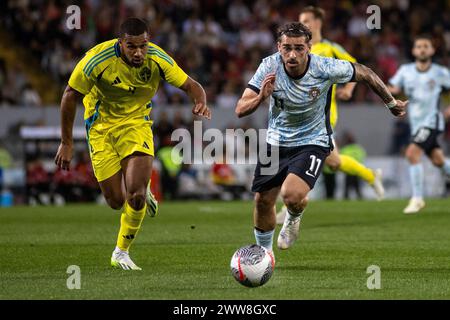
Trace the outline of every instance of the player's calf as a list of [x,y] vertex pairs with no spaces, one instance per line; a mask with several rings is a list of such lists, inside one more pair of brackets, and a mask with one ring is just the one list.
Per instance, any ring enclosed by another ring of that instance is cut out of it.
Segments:
[[277,240],[277,245],[279,249],[288,249],[294,244],[298,237],[299,233],[301,219],[308,202],[307,193],[309,192],[309,188],[305,187],[301,184],[296,185],[294,188],[293,184],[289,184],[282,188],[281,195],[287,208],[287,209],[283,225]]
[[279,188],[274,188],[268,191],[258,192],[255,193],[255,202],[254,219],[255,223],[254,234],[257,244],[264,247],[272,253],[273,239],[276,224],[275,219],[275,212],[274,205],[279,192]]
[[254,214],[255,218],[255,227],[265,231],[274,230],[276,225],[275,218],[275,213],[274,206],[276,199],[276,194],[274,197],[273,192],[269,191],[263,192],[255,192],[255,210]]

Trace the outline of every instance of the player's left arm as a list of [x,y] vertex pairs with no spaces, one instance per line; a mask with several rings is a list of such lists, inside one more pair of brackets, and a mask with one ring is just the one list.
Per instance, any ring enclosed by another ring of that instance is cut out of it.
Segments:
[[163,79],[173,86],[181,89],[188,95],[194,104],[194,106],[192,110],[193,114],[201,116],[207,119],[211,119],[211,111],[207,105],[205,91],[199,83],[187,75],[169,55],[162,49],[154,44],[150,44],[153,50],[157,52],[157,57],[154,58],[158,61],[158,66],[161,68]]
[[[353,95],[353,93],[357,83],[355,82],[349,82],[338,88],[336,90],[336,95],[337,99],[345,101],[350,100]],[[332,46],[332,50],[335,57],[336,58],[342,60],[348,61],[352,63],[356,63],[356,59],[350,54],[342,47],[339,45],[333,42]]]
[[204,89],[199,83],[188,76],[186,80],[180,87],[186,94],[190,97],[194,104],[194,106],[192,110],[193,114],[201,116],[209,120],[211,119],[211,111],[207,105],[206,98],[206,94]]
[[383,101],[393,115],[400,117],[406,115],[406,108],[408,101],[396,100],[392,95],[388,88],[375,72],[374,72],[368,67],[358,63],[353,63],[354,69],[354,79],[358,82],[365,82]]

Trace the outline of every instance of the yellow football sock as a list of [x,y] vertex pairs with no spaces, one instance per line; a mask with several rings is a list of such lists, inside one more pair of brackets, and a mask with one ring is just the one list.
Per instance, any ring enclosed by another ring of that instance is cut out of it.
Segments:
[[339,168],[339,170],[347,174],[352,175],[357,175],[368,183],[373,184],[375,179],[375,175],[373,171],[357,161],[353,158],[349,156],[345,155],[339,155],[341,164]]
[[127,252],[131,244],[135,238],[137,233],[139,230],[143,220],[145,216],[146,209],[146,205],[140,210],[134,210],[126,201],[123,210],[124,210],[121,216],[121,223],[117,241],[117,247]]

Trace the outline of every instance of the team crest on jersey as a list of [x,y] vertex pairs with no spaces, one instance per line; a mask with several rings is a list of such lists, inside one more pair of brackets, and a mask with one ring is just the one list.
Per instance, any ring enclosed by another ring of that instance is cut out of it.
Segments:
[[316,87],[312,87],[314,88],[310,89],[309,94],[310,98],[314,99],[315,101],[320,94],[320,90]]
[[148,82],[150,80],[151,76],[151,71],[148,67],[144,67],[139,73],[139,79],[144,82]]

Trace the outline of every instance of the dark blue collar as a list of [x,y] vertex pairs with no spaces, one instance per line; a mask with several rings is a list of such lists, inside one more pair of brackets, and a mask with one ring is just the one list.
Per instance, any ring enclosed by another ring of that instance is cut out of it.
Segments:
[[117,57],[120,57],[121,53],[120,50],[119,41],[118,41],[114,44],[115,54]]

